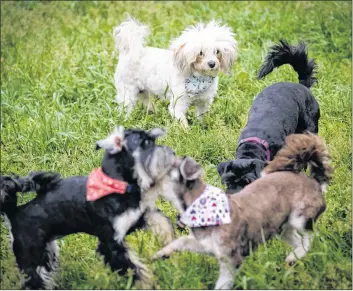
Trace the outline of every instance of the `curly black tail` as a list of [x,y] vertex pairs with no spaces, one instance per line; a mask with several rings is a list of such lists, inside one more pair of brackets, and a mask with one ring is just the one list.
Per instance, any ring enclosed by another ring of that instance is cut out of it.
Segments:
[[258,75],[258,79],[261,79],[271,72],[276,68],[281,66],[285,64],[288,64],[292,66],[294,70],[298,73],[299,83],[309,88],[318,80],[314,76],[316,67],[317,67],[314,59],[308,61],[308,55],[306,50],[306,46],[303,42],[299,42],[298,46],[290,46],[286,40],[280,40],[280,43],[272,47],[270,51],[267,55]]
[[0,176],[0,211],[8,215],[11,213],[15,212],[17,205],[17,197],[16,193],[19,192],[25,193],[26,192],[36,192],[40,194],[54,188],[61,179],[61,175],[57,173],[47,172],[31,172],[28,176],[24,177],[14,176],[13,177],[7,176]]

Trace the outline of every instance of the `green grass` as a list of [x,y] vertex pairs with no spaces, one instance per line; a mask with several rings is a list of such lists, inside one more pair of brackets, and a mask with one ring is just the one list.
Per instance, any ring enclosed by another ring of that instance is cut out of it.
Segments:
[[[65,176],[87,174],[100,164],[102,153],[94,150],[95,141],[106,136],[115,124],[139,128],[165,127],[169,133],[161,142],[174,148],[179,155],[190,155],[203,165],[206,182],[222,187],[216,168],[217,164],[233,157],[240,131],[246,123],[248,111],[255,96],[266,86],[279,81],[297,81],[297,76],[288,65],[275,71],[263,81],[256,81],[256,74],[270,45],[282,37],[293,43],[303,39],[308,45],[310,57],[315,57],[318,64],[318,83],[312,90],[321,107],[320,134],[327,142],[336,169],[333,181],[326,196],[328,208],[317,224],[318,237],[308,255],[293,267],[285,266],[284,259],[290,248],[280,241],[273,240],[259,249],[244,262],[237,275],[235,288],[252,289],[352,289],[352,213],[351,184],[352,178],[351,93],[351,44],[352,2],[129,2],[96,2],[1,2],[1,173],[13,172],[24,175],[33,170],[54,170]],[[112,36],[112,28],[124,19],[125,11],[151,26],[152,32],[147,44],[163,48],[188,25],[217,18],[228,24],[235,30],[240,47],[240,56],[233,69],[233,76],[221,75],[218,95],[210,111],[202,122],[196,121],[194,108],[189,111],[191,129],[186,133],[179,123],[171,119],[165,102],[155,101],[157,112],[149,115],[140,104],[134,111],[130,119],[124,122],[116,107],[113,75],[117,59]],[[148,231],[139,231],[128,237],[129,243],[152,268],[159,288],[166,289],[199,289],[212,288],[218,275],[218,267],[214,258],[187,253],[173,255],[169,260],[153,262],[149,259],[160,247],[157,238]],[[60,289],[110,289],[133,288],[129,276],[120,277],[105,267],[95,253],[97,239],[83,234],[75,234],[61,240],[61,270],[58,280]],[[1,225],[1,289],[15,289],[20,287],[19,277],[6,228]],[[168,204],[159,202],[159,207],[175,220],[175,210]],[[33,194],[25,196],[23,203],[32,198]]]

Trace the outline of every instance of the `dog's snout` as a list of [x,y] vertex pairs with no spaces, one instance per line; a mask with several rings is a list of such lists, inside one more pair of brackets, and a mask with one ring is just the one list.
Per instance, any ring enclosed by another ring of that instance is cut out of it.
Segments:
[[209,60],[208,65],[210,68],[214,68],[216,64],[215,63],[214,61],[210,61]]

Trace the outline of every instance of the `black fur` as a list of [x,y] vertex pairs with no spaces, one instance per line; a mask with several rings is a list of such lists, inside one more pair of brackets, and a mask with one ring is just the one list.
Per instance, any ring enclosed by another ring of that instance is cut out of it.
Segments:
[[[297,46],[291,46],[285,41],[281,40],[279,44],[274,46],[267,56],[265,61],[260,70],[258,78],[263,78],[275,68],[285,64],[290,64],[298,74],[299,84],[287,82],[282,82],[271,85],[258,94],[253,103],[248,116],[248,121],[240,136],[239,141],[246,138],[253,137],[257,137],[265,140],[269,143],[271,159],[275,156],[278,150],[284,145],[286,136],[293,133],[301,133],[308,131],[317,134],[320,115],[319,105],[309,89],[316,79],[313,75],[316,66],[314,60],[308,61],[305,44],[301,43]],[[222,178],[222,182],[226,184],[227,190],[229,194],[238,192],[248,184],[260,177],[260,173],[266,165],[266,150],[262,145],[250,142],[246,142],[239,145],[236,151],[236,159],[231,161],[220,163],[217,168],[219,174]]]
[[[128,182],[132,187],[132,191],[124,195],[119,194],[106,196],[98,200],[91,202],[86,201],[86,188],[87,176],[76,176],[62,179],[59,174],[44,172],[31,173],[26,177],[15,177],[1,176],[0,210],[10,220],[14,239],[13,244],[13,249],[18,267],[27,276],[27,280],[23,283],[23,288],[38,289],[46,288],[43,278],[38,272],[37,267],[44,267],[47,272],[53,271],[53,258],[57,260],[57,254],[52,255],[44,250],[56,239],[71,234],[81,232],[96,236],[99,240],[97,251],[104,256],[105,263],[110,265],[112,270],[118,270],[120,274],[125,274],[128,268],[132,268],[135,272],[135,279],[140,277],[141,265],[135,265],[129,256],[128,249],[124,242],[118,242],[114,237],[116,231],[113,226],[114,219],[129,210],[138,209],[141,198],[141,192],[136,179],[133,175],[134,159],[132,154],[139,146],[143,151],[155,146],[155,137],[142,130],[125,130],[126,149],[114,154],[110,154],[106,151],[103,158],[101,166],[104,173],[110,177]],[[27,204],[17,207],[17,192],[29,192],[36,191],[38,195]],[[143,227],[145,222],[142,215],[139,220],[128,230],[128,234],[137,227]]]

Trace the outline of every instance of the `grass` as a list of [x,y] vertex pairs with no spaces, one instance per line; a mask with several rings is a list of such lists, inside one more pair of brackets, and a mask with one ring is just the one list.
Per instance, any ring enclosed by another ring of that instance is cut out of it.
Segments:
[[[322,114],[319,134],[326,139],[336,169],[333,181],[326,196],[328,207],[316,226],[319,235],[308,255],[294,266],[285,266],[284,259],[290,247],[275,239],[261,247],[244,262],[237,275],[235,289],[352,289],[352,172],[351,100],[352,90],[351,40],[352,2],[254,2],[93,2],[1,2],[1,172],[24,175],[33,170],[54,170],[65,176],[87,174],[100,164],[102,153],[94,150],[95,141],[104,137],[115,124],[139,128],[165,127],[169,133],[161,142],[174,148],[179,155],[190,155],[203,165],[206,182],[222,187],[216,168],[217,164],[233,157],[240,130],[245,126],[248,111],[255,96],[266,86],[279,81],[297,81],[297,76],[288,65],[275,71],[263,81],[256,81],[256,74],[270,45],[282,37],[293,43],[303,40],[309,45],[309,55],[317,60],[319,82],[312,90],[320,105]],[[240,45],[240,56],[233,69],[233,76],[221,75],[218,96],[211,109],[202,122],[195,121],[193,108],[189,112],[190,130],[186,133],[179,123],[171,119],[165,102],[155,101],[157,112],[149,115],[140,104],[134,111],[130,119],[125,121],[116,109],[113,75],[117,59],[112,36],[112,28],[124,19],[123,12],[128,12],[152,27],[152,34],[148,40],[148,45],[164,47],[188,25],[217,18],[229,24],[235,32]],[[148,231],[138,231],[128,237],[129,243],[152,268],[160,289],[212,289],[218,274],[218,267],[214,258],[189,253],[175,254],[169,260],[153,262],[149,259],[160,247],[157,239]],[[95,253],[97,239],[84,234],[76,234],[61,239],[61,271],[57,281],[60,289],[111,289],[134,288],[129,276],[120,277],[106,268]],[[9,246],[7,229],[1,224],[1,289],[16,289],[21,286],[13,254]],[[175,220],[175,210],[167,203],[159,202],[158,207]],[[34,197],[30,194],[24,197],[23,203]]]

